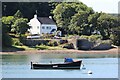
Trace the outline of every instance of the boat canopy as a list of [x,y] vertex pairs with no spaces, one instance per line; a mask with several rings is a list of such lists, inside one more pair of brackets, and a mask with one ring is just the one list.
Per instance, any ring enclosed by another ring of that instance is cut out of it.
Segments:
[[73,62],[73,59],[71,58],[65,58],[65,62]]

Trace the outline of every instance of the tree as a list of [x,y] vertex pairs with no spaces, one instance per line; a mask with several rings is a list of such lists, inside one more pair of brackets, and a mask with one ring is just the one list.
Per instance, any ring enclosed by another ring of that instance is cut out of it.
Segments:
[[52,11],[50,10],[54,8],[54,7],[50,5],[53,3],[45,2],[3,2],[2,5],[2,15],[5,16],[13,15],[18,11],[16,10],[20,10],[22,14],[23,17],[27,17],[29,19],[33,18],[33,14],[34,16],[36,9],[38,12],[38,16],[43,16],[48,17],[48,16],[53,14],[49,13]]
[[[62,28],[62,32],[64,32],[64,34],[70,33],[74,33],[79,34],[85,33],[85,30],[82,28],[87,28],[88,24],[87,26],[87,19],[89,15],[94,13],[94,10],[93,12],[92,8],[87,7],[86,5],[81,2],[78,3],[74,2],[65,2],[58,4],[54,10],[53,9],[54,19],[55,19],[58,26],[58,27]],[[82,33],[81,31],[82,29]]]
[[111,15],[109,15],[105,13],[101,13],[101,14],[97,20],[97,27],[96,25],[97,31],[98,29],[103,37],[103,39],[109,39],[110,35],[110,32],[113,27],[117,27],[119,25],[115,25],[117,24],[117,17],[115,17]]
[[8,33],[9,31],[7,26],[3,23],[2,24],[2,47],[7,47],[12,46],[12,40]]
[[12,31],[20,35],[22,34],[26,34],[24,33],[28,30],[29,26],[27,25],[28,19],[24,18],[20,18],[16,20],[12,26]]
[[88,23],[90,28],[90,33],[91,35],[93,31],[94,32],[96,29],[97,31],[97,19],[100,17],[101,13],[96,12],[96,13],[89,15],[88,19]]
[[17,10],[17,11],[14,15],[15,20],[17,18],[22,18],[23,16],[20,10]]
[[12,25],[14,21],[14,17],[13,16],[10,16],[6,17],[2,17],[2,22],[7,28],[9,33],[11,30],[11,25]]
[[89,13],[84,11],[81,11],[79,12],[73,16],[72,17],[69,27],[69,29],[70,31],[80,35],[83,34],[83,35],[87,35],[89,32],[88,19]]

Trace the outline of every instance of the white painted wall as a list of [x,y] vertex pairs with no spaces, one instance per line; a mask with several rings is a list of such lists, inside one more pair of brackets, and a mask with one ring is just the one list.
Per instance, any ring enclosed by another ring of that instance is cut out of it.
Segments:
[[[50,33],[52,29],[56,29],[57,31],[57,26],[52,24],[42,24],[41,27],[41,34],[44,33]],[[44,30],[43,28],[44,26]]]
[[[52,29],[56,29],[57,31],[57,26],[54,24],[42,24],[38,21],[37,16],[38,15],[34,15],[34,18],[30,20],[31,21],[27,24],[32,27],[28,30],[31,34],[39,34],[46,33],[50,33]],[[44,28],[43,29],[43,27],[44,27]]]
[[31,28],[28,30],[31,34],[40,34],[40,28],[41,24],[38,20],[37,18],[32,18],[34,19],[31,19],[29,23],[28,23]]

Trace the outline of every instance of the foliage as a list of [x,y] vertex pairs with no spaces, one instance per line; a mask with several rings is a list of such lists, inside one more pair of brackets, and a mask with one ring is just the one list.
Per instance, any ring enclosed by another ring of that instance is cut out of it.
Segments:
[[56,35],[47,33],[45,34],[43,33],[41,37],[44,38],[52,38]]
[[18,46],[22,46],[23,45],[18,38],[12,38],[13,40],[13,45]]
[[17,10],[17,11],[14,15],[15,18],[22,18],[23,16],[20,10]]
[[[12,42],[8,33],[13,32],[18,35],[21,36],[21,34],[25,34],[28,28],[29,28],[27,24],[29,18],[30,19],[34,17],[30,15],[34,15],[36,10],[38,11],[38,16],[46,17],[50,16],[54,16],[54,20],[56,21],[58,28],[58,30],[62,31],[62,34],[67,35],[71,35],[69,34],[75,35],[73,34],[82,35],[87,35],[85,36],[80,36],[84,38],[89,38],[86,36],[94,35],[93,34],[94,31],[99,31],[101,36],[103,37],[101,38],[105,40],[107,39],[111,39],[115,45],[120,45],[120,34],[118,30],[119,30],[120,22],[120,17],[118,17],[108,14],[100,12],[100,13],[94,11],[91,7],[87,7],[86,5],[81,2],[68,2],[64,1],[66,2],[58,2],[60,3],[52,2],[40,2],[34,3],[36,2],[30,3],[22,3],[17,2],[13,3],[4,2],[2,5],[2,13],[4,17],[2,17],[2,21],[3,25],[2,27],[3,32],[3,36],[6,36],[2,38],[4,44],[6,44],[5,39],[8,40],[10,40],[10,46]],[[48,35],[50,34],[44,35],[43,33],[43,37],[46,38],[50,38],[54,36],[55,35]],[[90,36],[92,37],[90,39],[94,41],[98,38],[94,36]],[[28,18],[23,18],[23,17],[27,17]],[[51,12],[52,10],[52,14]],[[11,15],[13,16],[10,16]]]
[[111,40],[103,40],[102,39],[101,44],[110,44],[111,46],[112,42]]
[[2,25],[2,46],[5,47],[3,46],[8,47],[12,45],[12,40],[8,33],[8,28],[3,22]]
[[48,44],[48,46],[58,46],[58,42],[56,41],[49,41]]
[[12,26],[12,31],[18,34],[26,34],[24,33],[28,30],[29,26],[27,25],[28,19],[24,18],[20,18],[16,20]]
[[92,35],[90,36],[89,37],[89,41],[90,41],[94,42],[98,40],[102,40],[102,36],[100,35]]
[[100,35],[92,35],[90,36],[82,35],[81,34],[80,39],[86,39],[90,41],[95,42],[98,40],[102,40],[102,36]]
[[2,22],[7,28],[8,32],[12,31],[11,30],[11,25],[12,25],[14,21],[14,17],[13,16],[10,16],[6,17],[2,17]]
[[73,43],[68,43],[64,45],[63,48],[72,49],[74,49],[74,47]]
[[80,39],[87,39],[88,41],[89,37],[90,36],[83,35],[82,36],[81,34]]
[[115,27],[117,28],[112,28],[112,34],[110,36],[111,41],[112,39],[113,44],[118,45],[116,46],[120,46],[120,27]]
[[68,43],[68,40],[62,40],[62,38],[59,42],[59,44],[63,44]]
[[[54,10],[53,9],[54,19],[55,19],[58,26],[59,27],[60,27],[63,32],[62,33],[64,34],[73,33],[77,34],[84,33],[86,32],[82,29],[85,29],[82,27],[87,27],[87,17],[91,14],[95,12],[92,10],[93,9],[86,6],[86,5],[81,2],[77,3],[74,2],[70,3],[65,2],[63,3],[58,4]],[[82,30],[83,32],[80,31]]]
[[51,3],[47,2],[31,2],[33,3],[29,2],[11,2],[13,3],[7,2],[3,2],[2,5],[2,15],[5,16],[16,14],[14,13],[17,12],[18,9],[22,14],[23,17],[27,17],[29,19],[33,18],[32,14],[33,15],[34,15],[36,10],[38,11],[38,16],[46,16],[46,17],[52,14],[50,13],[51,11],[51,10],[55,7],[50,5],[52,5],[52,1]]
[[110,35],[110,29],[117,26],[116,23],[117,25],[117,17],[114,17],[110,15],[103,13],[102,12],[100,16],[97,20],[97,28],[100,32],[103,37],[103,39],[108,39]]
[[38,46],[38,44],[35,48],[35,49],[42,50],[63,50],[63,48],[58,46],[51,47],[51,46],[42,45]]

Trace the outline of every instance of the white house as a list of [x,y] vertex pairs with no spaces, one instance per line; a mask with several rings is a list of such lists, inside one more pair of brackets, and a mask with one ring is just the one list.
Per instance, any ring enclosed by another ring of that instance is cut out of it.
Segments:
[[53,33],[57,31],[57,27],[56,24],[52,19],[52,17],[47,18],[49,17],[37,17],[37,16],[35,13],[33,20],[32,18],[28,24],[31,28],[27,31],[31,32],[29,33],[33,35],[36,34],[40,34],[40,35],[44,33]]

